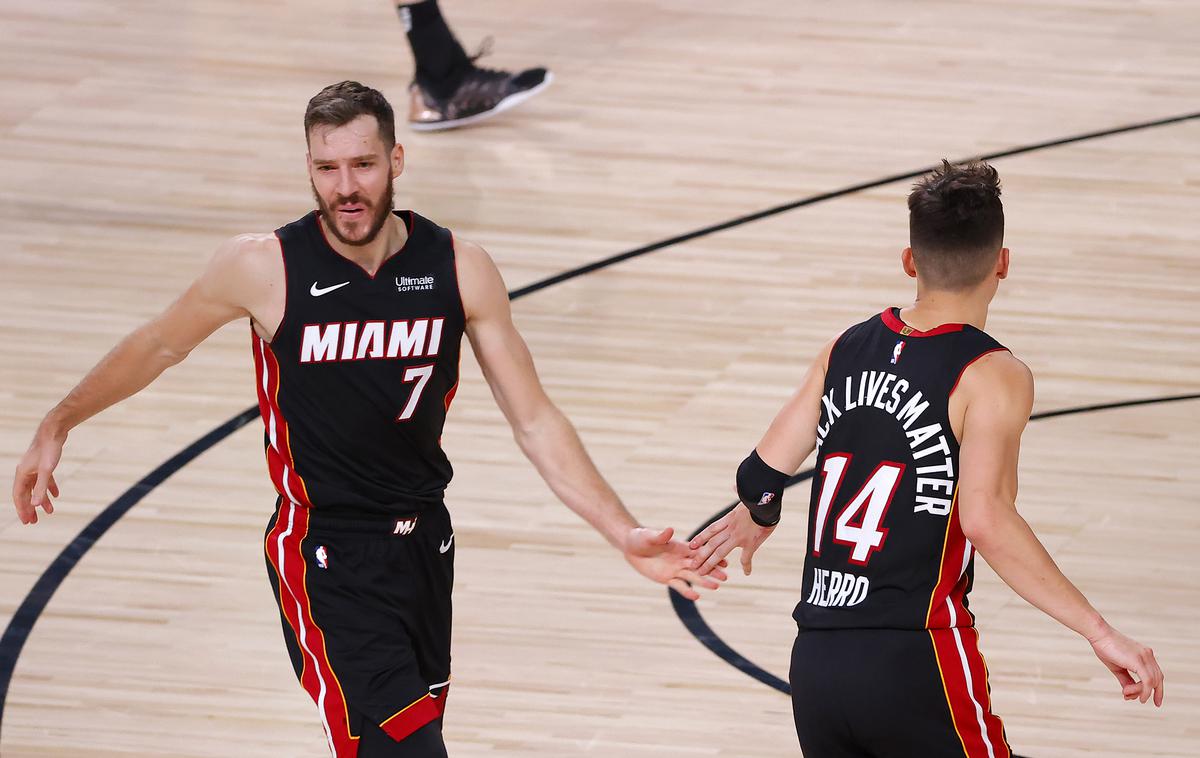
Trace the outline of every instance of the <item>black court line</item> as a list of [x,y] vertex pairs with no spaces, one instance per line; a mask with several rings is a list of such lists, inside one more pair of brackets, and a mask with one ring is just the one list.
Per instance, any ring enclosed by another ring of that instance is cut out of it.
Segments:
[[[723,641],[702,616],[696,603],[669,588],[668,593],[672,606],[680,620],[699,642],[724,661],[758,681],[787,695],[792,691],[787,682],[747,659]],[[1200,393],[1131,400],[1073,407],[1032,414],[1029,420],[1033,421],[1107,410],[1200,399]],[[736,501],[728,505],[710,518],[688,536],[689,541],[737,505]],[[811,479],[816,469],[808,469],[795,475],[788,480],[786,487]]]
[[[933,170],[936,166],[928,166],[916,170],[890,176],[807,197],[662,240],[575,268],[519,288],[511,294],[514,299],[649,253],[793,210],[901,181],[917,178]],[[996,152],[970,157],[985,160],[993,160],[1130,132],[1200,119],[1200,111],[1186,114],[1040,142]]]
[[[55,592],[82,557],[115,522],[153,489],[185,465],[257,416],[257,408],[252,406],[210,432],[158,467],[102,511],[72,540],[46,569],[17,609],[0,639],[0,727],[2,727],[7,696],[17,660],[34,626]],[[915,178],[929,171],[931,166],[916,171],[895,175],[795,201],[670,238],[555,275],[509,292],[510,299],[515,300],[546,288],[613,265],[626,260],[788,211],[899,181]],[[1200,119],[1200,111],[1022,146],[978,157],[990,160],[1125,133]]]

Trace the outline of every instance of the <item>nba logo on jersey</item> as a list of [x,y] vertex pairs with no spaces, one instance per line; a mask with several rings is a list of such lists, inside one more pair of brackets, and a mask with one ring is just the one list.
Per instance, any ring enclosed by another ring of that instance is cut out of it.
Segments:
[[393,534],[404,536],[412,533],[415,529],[418,519],[417,515],[410,517],[397,519],[394,526]]
[[328,554],[325,546],[319,545],[315,551],[315,558],[320,569],[328,569]]
[[893,350],[892,357],[890,363],[893,365],[897,364],[905,345],[904,340],[898,341]]

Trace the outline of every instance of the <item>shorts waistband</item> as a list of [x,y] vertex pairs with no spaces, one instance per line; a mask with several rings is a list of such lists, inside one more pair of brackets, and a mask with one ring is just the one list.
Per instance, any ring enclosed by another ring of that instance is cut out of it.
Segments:
[[[424,521],[435,523],[446,520],[444,504],[406,513],[388,514],[358,513],[351,514],[323,512],[317,509],[309,509],[308,520],[310,529],[325,532],[349,533],[386,536],[390,535],[403,536],[414,533]],[[306,506],[295,506],[302,509]]]

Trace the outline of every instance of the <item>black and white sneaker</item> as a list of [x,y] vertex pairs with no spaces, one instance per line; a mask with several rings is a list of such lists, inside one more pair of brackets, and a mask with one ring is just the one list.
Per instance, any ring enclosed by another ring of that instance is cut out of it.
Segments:
[[473,66],[458,88],[447,98],[440,100],[416,82],[410,85],[409,125],[414,131],[434,131],[452,129],[477,123],[519,105],[545,89],[553,80],[552,74],[545,68],[531,68],[518,73]]

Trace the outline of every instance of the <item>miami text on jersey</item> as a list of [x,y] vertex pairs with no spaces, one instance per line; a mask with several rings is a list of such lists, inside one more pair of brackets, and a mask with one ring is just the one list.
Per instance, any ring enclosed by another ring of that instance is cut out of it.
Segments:
[[310,363],[375,359],[390,359],[437,356],[440,348],[444,318],[420,318],[411,320],[350,322],[305,325],[303,332],[300,363]]

